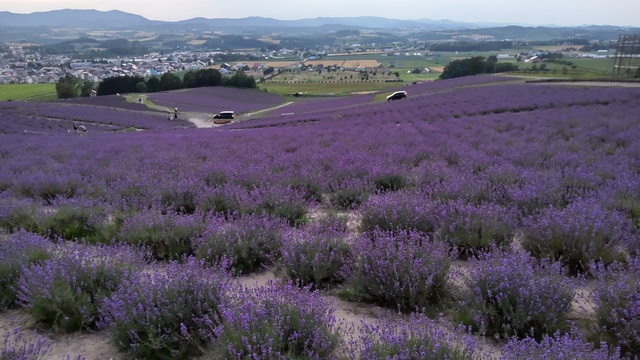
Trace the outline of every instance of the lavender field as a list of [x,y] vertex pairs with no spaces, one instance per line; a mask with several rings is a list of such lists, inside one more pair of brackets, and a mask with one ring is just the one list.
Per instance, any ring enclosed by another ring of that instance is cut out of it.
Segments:
[[165,112],[155,111],[141,104],[127,103],[124,97],[110,96],[87,98],[46,102],[18,102],[10,101],[0,102],[0,134],[15,134],[22,133],[48,135],[68,133],[72,130],[74,123],[85,126],[89,132],[115,132],[130,129],[148,130],[153,129],[169,129],[177,127],[191,127],[191,123],[183,119],[169,120]]
[[146,97],[155,104],[161,106],[171,109],[177,106],[180,111],[213,113],[217,113],[223,111],[233,111],[240,113],[274,107],[284,102],[283,98],[278,95],[259,91],[254,89],[247,89],[224,87],[199,87],[201,88],[186,89],[177,91],[153,93]]
[[[72,358],[317,359],[635,359],[640,357],[640,101],[640,88],[567,86],[517,83],[494,77],[471,77],[410,86],[407,100],[374,103],[371,96],[345,99],[295,103],[292,115],[273,114],[212,129],[171,129],[158,125],[145,132],[91,132],[86,136],[27,136],[19,130],[5,131],[0,144],[0,285],[0,330],[8,332],[0,357],[28,354],[32,358]],[[85,118],[85,105],[52,108],[48,103],[27,105],[3,104],[2,125],[17,130],[12,114],[29,112],[69,119]],[[101,348],[81,348],[61,339],[89,339]],[[143,129],[149,121],[141,111],[139,124],[132,112],[130,126]],[[102,122],[104,112],[121,110],[94,106],[95,122]],[[35,119],[29,125],[32,132],[54,132]],[[262,99],[249,109],[269,108],[278,102]],[[182,95],[166,93],[162,101],[182,103]]]

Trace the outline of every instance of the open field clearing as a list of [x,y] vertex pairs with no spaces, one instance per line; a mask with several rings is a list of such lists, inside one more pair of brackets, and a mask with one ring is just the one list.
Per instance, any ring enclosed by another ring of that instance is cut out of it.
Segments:
[[[640,181],[640,87],[531,84],[509,76],[475,76],[403,86],[409,97],[395,101],[376,101],[382,94],[363,94],[346,97],[285,99],[271,93],[220,88],[158,93],[149,101],[176,104],[183,110],[219,106],[245,107],[260,116],[205,130],[181,125],[189,119],[169,120],[144,104],[132,104],[118,97],[44,103],[2,102],[0,165],[0,331],[9,332],[3,349],[20,348],[36,359],[83,358],[87,360],[126,358],[236,359],[255,358],[282,359],[375,360],[393,358],[484,360],[547,359],[548,353],[572,359],[631,360],[640,356]],[[80,120],[96,126],[83,135],[51,130],[54,124]],[[143,128],[147,131],[98,131],[98,125]],[[119,122],[107,123],[113,114],[123,114]]]
[[12,84],[8,85],[0,85],[0,101],[14,100],[16,101],[29,100],[38,101],[55,99],[56,95],[55,84]]

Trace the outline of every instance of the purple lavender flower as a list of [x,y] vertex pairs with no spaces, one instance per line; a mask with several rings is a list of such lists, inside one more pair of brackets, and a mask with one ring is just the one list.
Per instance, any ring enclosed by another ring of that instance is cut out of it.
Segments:
[[348,273],[349,263],[351,259],[351,250],[347,239],[348,235],[341,227],[340,223],[333,224],[328,226],[322,222],[303,229],[292,229],[285,233],[279,259],[277,263],[278,270],[288,278],[304,286],[308,285],[320,289],[343,282]]
[[236,291],[231,298],[229,306],[224,313],[225,324],[223,333],[218,343],[226,359],[244,359],[249,358],[272,359],[327,359],[335,356],[334,351],[337,347],[340,339],[335,319],[332,314],[333,310],[320,296],[318,292],[310,292],[308,288],[299,288],[291,282],[282,285],[271,282],[267,285],[251,289],[247,288]]
[[70,332],[88,329],[95,329],[103,299],[117,289],[119,285],[129,277],[134,270],[144,263],[144,254],[125,246],[95,247],[71,244],[61,249],[58,256],[23,268],[18,284],[18,303],[34,316],[36,321],[57,331]]
[[198,259],[202,259],[209,263],[218,264],[224,261],[238,273],[248,273],[257,271],[278,257],[282,241],[282,234],[288,227],[286,223],[280,219],[267,216],[253,215],[238,216],[236,215],[227,220],[223,217],[215,217],[209,218],[201,236],[194,240],[193,244],[195,255]]
[[353,246],[354,260],[352,273],[349,278],[348,282],[356,298],[383,306],[404,311],[412,311],[432,305],[442,299],[447,290],[446,278],[452,259],[447,246],[439,242],[431,242],[425,235],[418,233],[392,233],[376,231],[369,235],[358,238]]
[[48,339],[39,336],[32,340],[26,338],[20,326],[12,331],[8,331],[4,337],[4,340],[0,349],[0,359],[7,360],[35,360],[44,359],[51,351],[52,342]]
[[124,281],[113,294],[105,298],[102,306],[99,327],[108,331],[114,344],[135,358],[180,358],[202,353],[206,345],[220,336],[225,298],[229,290],[230,276],[219,269],[203,267],[203,263],[190,259],[182,265],[176,262],[169,263],[165,268],[155,268]]
[[16,233],[9,235],[7,239],[0,241],[0,310],[14,307],[16,304],[17,291],[16,287],[19,279],[23,271],[23,267],[27,267],[31,264],[35,264],[40,263],[50,258],[53,250],[53,244],[40,236],[35,234],[20,231]]
[[610,360],[621,359],[619,349],[610,350],[605,344],[601,344],[600,349],[595,349],[593,345],[582,338],[579,334],[573,333],[569,333],[561,334],[557,332],[551,335],[546,335],[539,341],[529,337],[520,340],[516,339],[512,339],[502,349],[503,356],[499,360],[517,360],[524,359],[547,360],[571,360],[575,359],[594,360]]
[[498,335],[505,338],[530,336],[540,340],[545,334],[569,330],[568,315],[575,292],[575,285],[571,285],[564,275],[564,270],[559,263],[543,262],[539,263],[527,253],[509,253],[502,251],[482,254],[478,259],[471,259],[470,267],[460,275],[464,287],[460,296],[460,309],[456,319],[484,335]]
[[630,260],[627,266],[616,264],[612,265],[610,269],[606,269],[601,265],[597,267],[593,266],[598,285],[594,287],[594,296],[597,307],[596,316],[597,327],[596,334],[602,341],[606,341],[611,346],[620,347],[621,353],[627,358],[640,357],[640,318],[640,257],[636,256]]
[[444,323],[428,319],[424,314],[414,313],[407,320],[395,319],[385,319],[379,320],[372,324],[363,323],[359,337],[350,343],[352,357],[364,360],[403,359],[468,360],[480,358],[479,349],[475,341],[468,334],[450,329]]
[[537,258],[547,258],[561,261],[571,273],[583,273],[588,271],[590,263],[594,261],[607,265],[615,261],[623,260],[625,251],[629,249],[630,230],[632,226],[628,219],[615,211],[607,210],[595,201],[589,199],[575,202],[564,209],[549,208],[537,215],[524,220],[524,226],[522,246]]

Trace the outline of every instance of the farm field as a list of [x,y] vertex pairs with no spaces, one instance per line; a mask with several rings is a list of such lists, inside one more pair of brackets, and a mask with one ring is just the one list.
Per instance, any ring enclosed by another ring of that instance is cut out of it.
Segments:
[[[439,359],[546,359],[549,353],[580,359],[631,359],[640,356],[640,284],[640,87],[572,86],[526,83],[508,76],[476,76],[401,86],[410,96],[399,101],[379,101],[386,92],[331,98],[300,97],[296,102],[229,125],[203,129],[189,127],[189,119],[167,120],[164,112],[114,96],[41,103],[1,102],[0,166],[0,331],[10,332],[1,350],[23,347],[35,358],[242,359],[251,357],[342,360],[400,358]],[[194,113],[232,108],[249,112],[271,109],[289,101],[271,92],[215,88],[152,94],[145,101]],[[76,121],[93,126],[83,137],[63,130]]]
[[0,101],[12,100],[19,101],[25,100],[38,101],[51,100],[56,98],[55,84],[13,84],[9,85],[0,85]]

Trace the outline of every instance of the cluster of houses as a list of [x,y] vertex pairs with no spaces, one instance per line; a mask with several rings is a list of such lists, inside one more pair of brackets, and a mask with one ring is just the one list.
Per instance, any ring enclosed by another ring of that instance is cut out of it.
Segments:
[[196,55],[186,52],[179,52],[168,54],[150,54],[143,57],[133,58],[104,59],[98,62],[92,62],[73,59],[67,56],[56,55],[52,56],[42,56],[37,53],[30,53],[19,46],[10,46],[9,51],[0,52],[0,84],[25,84],[56,83],[60,77],[70,74],[80,79],[96,82],[108,77],[129,75],[145,77],[152,76],[160,76],[167,72],[186,70],[198,70],[213,64],[213,57],[211,53],[200,53]]

